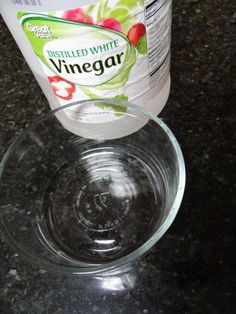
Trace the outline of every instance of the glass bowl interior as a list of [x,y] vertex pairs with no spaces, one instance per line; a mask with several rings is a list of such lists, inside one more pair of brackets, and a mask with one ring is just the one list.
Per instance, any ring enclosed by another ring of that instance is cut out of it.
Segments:
[[[0,225],[4,235],[17,251],[29,259],[49,269],[66,273],[84,274],[105,271],[120,267],[132,262],[150,250],[166,231],[174,220],[182,200],[185,184],[185,167],[181,150],[173,134],[162,121],[134,104],[106,99],[84,101],[68,105],[55,110],[36,122],[19,136],[6,153],[0,165]],[[102,103],[104,107],[100,116],[97,109]]]

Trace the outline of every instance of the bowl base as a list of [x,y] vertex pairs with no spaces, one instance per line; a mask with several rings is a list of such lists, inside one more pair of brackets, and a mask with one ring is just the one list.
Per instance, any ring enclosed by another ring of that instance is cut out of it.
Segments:
[[62,256],[81,262],[92,264],[99,264],[106,263],[126,255],[139,247],[157,230],[162,218],[165,206],[165,185],[161,170],[154,159],[143,150],[120,144],[84,150],[82,154],[75,155],[71,160],[59,168],[53,175],[45,188],[44,201],[41,214],[41,230],[44,234],[43,236],[49,247]]

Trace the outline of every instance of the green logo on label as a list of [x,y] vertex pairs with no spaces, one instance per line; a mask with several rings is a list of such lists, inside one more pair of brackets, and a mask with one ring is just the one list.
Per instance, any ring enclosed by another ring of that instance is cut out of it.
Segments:
[[101,89],[115,89],[124,86],[127,82],[131,70],[136,61],[136,51],[134,47],[126,37],[121,33],[94,25],[69,21],[55,17],[51,17],[41,14],[20,14],[21,23],[25,33],[39,59],[51,70],[57,75],[68,81],[76,84],[80,86],[89,86]]

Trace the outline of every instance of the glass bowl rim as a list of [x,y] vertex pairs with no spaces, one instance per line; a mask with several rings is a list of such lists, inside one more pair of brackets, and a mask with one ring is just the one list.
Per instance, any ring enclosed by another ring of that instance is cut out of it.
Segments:
[[[51,271],[67,274],[78,274],[82,275],[93,274],[110,271],[124,266],[133,262],[149,251],[160,239],[167,231],[173,222],[178,212],[184,193],[186,181],[186,175],[185,164],[182,152],[177,139],[167,125],[159,118],[139,105],[134,104],[130,102],[118,100],[110,98],[97,98],[95,99],[91,99],[74,102],[57,108],[47,113],[42,117],[37,119],[28,127],[19,134],[7,150],[0,163],[0,184],[1,182],[1,178],[4,167],[9,157],[23,137],[39,124],[55,115],[56,113],[73,106],[85,104],[93,102],[101,102],[110,103],[121,106],[125,106],[141,113],[142,113],[157,124],[164,132],[172,145],[177,157],[179,173],[179,178],[177,192],[172,206],[168,215],[157,231],[145,242],[135,250],[122,257],[107,263],[96,265],[90,265],[85,267],[54,265],[50,262],[42,258],[33,256],[22,247],[8,232],[0,219],[0,229],[8,243],[12,246],[14,250],[31,263],[35,264]],[[127,113],[123,112],[121,113],[125,114]]]

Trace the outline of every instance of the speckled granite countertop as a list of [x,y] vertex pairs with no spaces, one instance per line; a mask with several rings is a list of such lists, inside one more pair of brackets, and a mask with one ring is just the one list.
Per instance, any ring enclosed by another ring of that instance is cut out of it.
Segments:
[[[6,314],[17,313],[77,313],[86,314],[99,312],[103,314],[110,313],[136,314],[141,313],[162,313],[166,314],[191,313],[234,313],[233,301],[235,294],[235,267],[233,255],[235,251],[234,225],[235,207],[234,197],[235,189],[235,135],[236,116],[233,74],[233,46],[236,15],[233,9],[233,1],[180,0],[174,2],[172,64],[172,92],[168,103],[161,116],[173,130],[182,146],[186,161],[187,171],[187,188],[183,203],[175,223],[150,254],[122,282],[127,282],[115,290],[98,290],[99,280],[85,280],[75,277],[58,276],[29,265],[10,249],[4,241],[0,242],[0,313]],[[36,118],[49,110],[46,100],[25,63],[12,38],[7,31],[3,22],[1,22],[1,54],[0,58],[1,74],[0,80],[1,98],[0,143],[0,159],[13,138]]]

